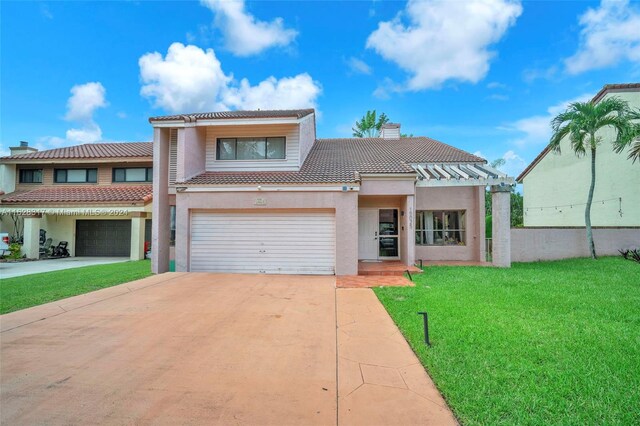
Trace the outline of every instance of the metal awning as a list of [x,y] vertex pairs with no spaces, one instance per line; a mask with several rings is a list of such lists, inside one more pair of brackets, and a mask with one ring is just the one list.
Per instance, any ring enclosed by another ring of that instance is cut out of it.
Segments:
[[419,163],[411,165],[418,174],[418,179],[417,186],[427,187],[432,186],[481,186],[507,184],[511,185],[515,184],[515,179],[500,171],[484,163]]

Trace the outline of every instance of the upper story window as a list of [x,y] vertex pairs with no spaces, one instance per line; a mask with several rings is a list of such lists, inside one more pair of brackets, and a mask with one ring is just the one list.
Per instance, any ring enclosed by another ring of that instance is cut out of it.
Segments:
[[143,168],[113,168],[113,173],[112,182],[152,182],[152,167],[146,167],[148,168],[141,167]]
[[416,211],[416,245],[466,245],[466,211]]
[[217,160],[261,160],[282,159],[286,158],[286,137],[248,137],[246,138],[217,138]]
[[92,168],[88,169],[84,168],[82,169],[55,169],[54,174],[54,183],[97,183],[97,168]]
[[43,176],[42,169],[21,169],[19,173],[19,183],[42,183]]

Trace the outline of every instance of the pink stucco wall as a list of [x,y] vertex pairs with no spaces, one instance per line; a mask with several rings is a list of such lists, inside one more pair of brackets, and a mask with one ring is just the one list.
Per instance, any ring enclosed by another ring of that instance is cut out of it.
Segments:
[[[554,260],[579,257],[586,257],[590,256],[587,244],[585,228],[575,227],[560,228],[546,227],[531,227],[527,228],[511,228],[511,260],[515,262],[527,262],[543,260]],[[631,228],[593,228],[593,234],[596,252],[599,256],[618,255],[618,249],[640,247],[640,226]]]
[[363,196],[373,196],[371,195],[384,196],[413,195],[415,188],[415,179],[411,177],[410,178],[401,180],[389,179],[368,179],[364,178],[360,187],[360,195]]
[[415,246],[415,258],[425,260],[484,261],[484,242],[485,224],[484,201],[484,186],[465,186],[463,187],[416,187],[415,210],[466,210],[466,224],[467,240],[465,246]]
[[[176,242],[175,251],[176,271],[189,271],[190,221],[191,211],[195,209],[218,210],[262,210],[285,209],[289,210],[302,209],[331,209],[335,211],[336,219],[336,275],[357,275],[358,229],[358,192],[340,192],[328,191],[316,192],[252,191],[244,192],[178,193],[176,197],[177,204],[176,219]],[[266,206],[255,206],[256,197],[266,200]]]
[[206,128],[202,127],[185,127],[178,130],[177,157],[177,170],[176,181],[181,182],[189,179],[205,171],[206,165]]

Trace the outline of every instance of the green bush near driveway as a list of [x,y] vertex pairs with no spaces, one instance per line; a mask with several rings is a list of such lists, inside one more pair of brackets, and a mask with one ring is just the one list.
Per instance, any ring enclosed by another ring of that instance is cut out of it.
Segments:
[[[459,419],[464,425],[527,424],[535,425],[546,424],[578,425],[593,424],[640,424],[640,265],[617,257],[596,259],[576,259],[548,262],[514,264],[510,270],[485,267],[428,267],[423,274],[414,276],[416,287],[377,288],[375,292],[414,350]],[[422,318],[416,312],[425,310],[429,313],[432,348],[424,346]]]
[[105,288],[143,278],[151,275],[150,260],[132,262],[125,262],[76,268],[28,275],[0,280],[0,315],[22,309]]

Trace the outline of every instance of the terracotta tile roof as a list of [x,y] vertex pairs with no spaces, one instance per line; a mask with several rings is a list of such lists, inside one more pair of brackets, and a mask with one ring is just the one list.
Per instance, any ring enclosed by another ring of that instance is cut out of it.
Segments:
[[335,183],[353,183],[359,181],[359,174],[401,174],[416,175],[415,171],[409,164],[414,163],[486,163],[484,159],[432,139],[424,137],[413,137],[396,140],[388,140],[380,138],[318,139],[314,144],[300,171],[284,172],[206,172],[182,183],[197,185],[256,184]]
[[243,111],[228,111],[201,113],[182,114],[165,116],[151,117],[148,122],[163,121],[178,121],[193,122],[199,120],[232,119],[243,119],[276,118],[294,118],[299,119],[308,115],[314,113],[314,109],[297,109],[295,110],[265,110]]
[[[621,84],[608,84],[604,85],[602,89],[591,99],[591,102],[597,102],[607,93],[614,91],[631,91],[640,90],[640,83],[625,83]],[[524,178],[546,155],[550,150],[551,150],[548,145],[547,145],[525,169],[521,173],[516,179],[517,182],[521,183]]]
[[67,186],[40,188],[24,192],[16,192],[0,197],[0,204],[31,203],[91,203],[114,202],[147,202],[151,200],[152,192],[152,185],[126,186],[125,185],[117,186],[109,185],[111,186]]
[[131,158],[152,159],[152,142],[118,142],[116,143],[92,143],[40,151],[10,156],[1,157],[0,160],[36,160],[59,159],[90,159]]

